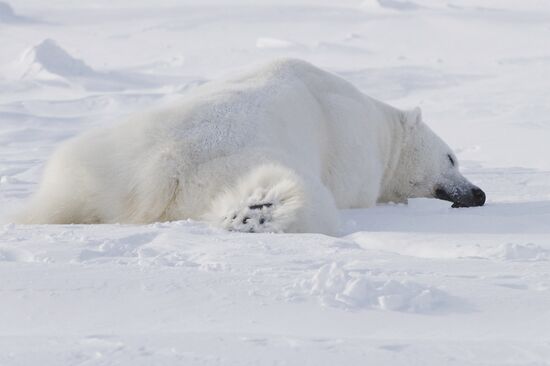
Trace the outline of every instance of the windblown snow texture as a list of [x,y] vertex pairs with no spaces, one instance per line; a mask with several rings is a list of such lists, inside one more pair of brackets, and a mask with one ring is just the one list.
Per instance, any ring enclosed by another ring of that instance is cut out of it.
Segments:
[[139,226],[111,225],[28,226],[0,224],[0,365],[120,364],[125,365],[365,365],[547,365],[550,358],[550,147],[550,52],[550,5],[540,1],[487,0],[269,1],[118,1],[81,2],[20,0],[0,3],[0,215],[7,218],[35,191],[45,161],[61,142],[95,126],[109,126],[125,114],[175,99],[196,85],[278,57],[299,57],[343,76],[368,94],[402,108],[422,107],[424,119],[457,152],[463,174],[485,190],[489,199],[485,208],[451,209],[446,201],[412,200],[409,205],[386,205],[367,210],[340,211],[343,224],[338,238],[311,234],[289,235],[227,233],[198,222],[186,221]]

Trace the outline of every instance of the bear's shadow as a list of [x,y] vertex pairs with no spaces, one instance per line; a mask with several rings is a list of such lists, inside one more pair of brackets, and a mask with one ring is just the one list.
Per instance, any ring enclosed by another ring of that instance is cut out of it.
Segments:
[[347,235],[358,231],[379,232],[415,232],[438,233],[454,233],[521,234],[527,233],[536,234],[550,234],[550,201],[523,202],[511,203],[489,203],[485,206],[473,208],[450,208],[451,203],[443,201],[423,199],[410,200],[409,205],[380,205],[376,207],[367,209],[354,209],[342,210],[342,235]]

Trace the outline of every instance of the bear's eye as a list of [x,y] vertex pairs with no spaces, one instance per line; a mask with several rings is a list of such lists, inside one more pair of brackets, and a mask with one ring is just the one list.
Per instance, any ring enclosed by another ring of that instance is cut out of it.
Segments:
[[455,162],[453,158],[450,154],[447,154],[447,156],[450,162],[453,167],[455,166]]

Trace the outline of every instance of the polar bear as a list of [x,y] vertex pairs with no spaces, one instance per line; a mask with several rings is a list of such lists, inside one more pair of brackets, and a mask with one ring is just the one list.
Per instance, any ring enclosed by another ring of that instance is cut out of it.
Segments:
[[55,152],[45,169],[40,188],[19,220],[26,223],[148,223],[158,221],[188,219],[204,220],[229,230],[247,232],[313,232],[333,234],[338,230],[338,209],[370,207],[380,202],[403,202],[412,197],[432,197],[452,201],[454,207],[482,206],[486,195],[460,174],[456,157],[447,145],[423,123],[420,110],[403,111],[369,97],[340,77],[300,60],[282,59],[230,80],[210,82],[196,88],[173,104],[131,117],[125,122],[110,128],[91,131],[65,143]]

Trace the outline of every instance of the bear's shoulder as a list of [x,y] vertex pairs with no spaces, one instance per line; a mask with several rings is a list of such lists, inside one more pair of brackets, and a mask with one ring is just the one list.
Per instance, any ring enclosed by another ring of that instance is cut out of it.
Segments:
[[319,68],[304,60],[293,58],[283,58],[278,58],[263,64],[256,68],[250,73],[240,80],[249,78],[256,79],[262,79],[272,81],[277,81],[277,80],[286,82],[307,80],[313,77],[317,78],[322,77],[330,77],[331,74]]

